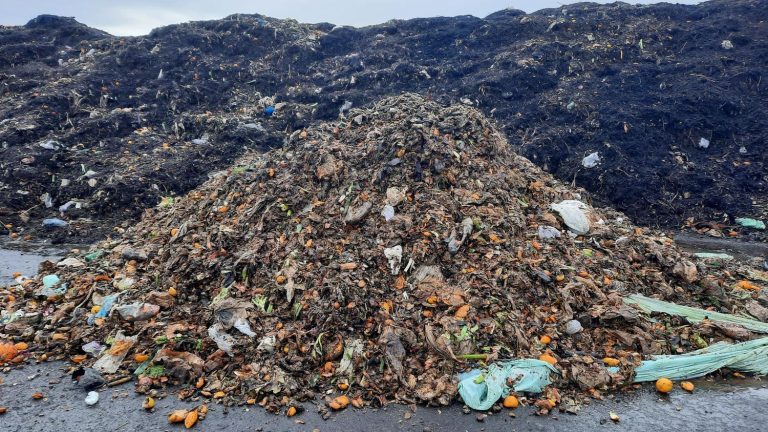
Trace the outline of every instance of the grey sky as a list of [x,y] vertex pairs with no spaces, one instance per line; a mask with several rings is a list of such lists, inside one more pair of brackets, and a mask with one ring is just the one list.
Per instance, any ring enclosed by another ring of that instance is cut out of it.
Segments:
[[[139,35],[148,33],[151,29],[165,25],[195,20],[218,19],[234,13],[257,13],[278,18],[293,18],[303,22],[330,22],[335,24],[361,26],[381,23],[393,18],[404,19],[418,17],[470,15],[482,17],[499,10],[510,7],[530,12],[544,8],[554,7],[575,2],[567,0],[349,0],[221,0],[210,1],[190,0],[3,0],[3,12],[0,18],[0,24],[11,25],[22,25],[35,16],[46,13],[74,17],[79,21],[115,35]],[[672,3],[694,4],[701,2],[696,0],[666,0]],[[626,0],[630,3],[656,3],[652,0],[632,1]],[[611,3],[607,1],[595,0],[599,3]]]

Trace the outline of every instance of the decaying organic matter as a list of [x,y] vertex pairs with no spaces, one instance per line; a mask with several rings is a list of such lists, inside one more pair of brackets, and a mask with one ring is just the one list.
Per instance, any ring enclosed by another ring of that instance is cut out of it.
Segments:
[[[66,290],[62,296],[41,296],[41,278],[10,287],[3,299],[4,316],[16,317],[0,327],[11,338],[30,341],[30,351],[72,354],[93,343],[112,346],[85,360],[83,365],[118,364],[109,374],[127,375],[137,369],[139,392],[173,382],[184,384],[180,397],[199,395],[230,403],[253,400],[274,411],[326,394],[333,409],[392,401],[446,404],[456,397],[456,374],[482,361],[506,358],[547,358],[562,374],[556,386],[563,390],[594,391],[621,384],[640,360],[654,354],[697,350],[697,341],[729,340],[735,333],[706,323],[689,324],[675,317],[658,316],[655,320],[622,302],[623,294],[638,293],[688,305],[709,306],[724,312],[742,312],[751,293],[763,304],[765,295],[737,287],[739,279],[750,279],[759,288],[765,288],[766,275],[751,262],[713,268],[679,251],[670,238],[632,226],[621,213],[591,206],[587,193],[564,185],[512,151],[494,124],[475,109],[462,105],[443,106],[412,93],[382,100],[369,109],[352,110],[347,118],[296,131],[282,147],[263,154],[249,153],[184,197],[146,211],[141,222],[128,229],[121,239],[103,241],[81,255],[105,252],[81,266],[43,268],[44,273],[56,271]],[[553,203],[579,199],[591,229],[578,236],[551,209]],[[608,374],[603,358],[615,358],[621,373]],[[134,353],[153,353],[143,365],[130,361]],[[540,236],[541,225],[557,231],[561,236]],[[561,401],[555,387],[547,389],[547,400]],[[105,313],[105,299],[117,296],[111,313]],[[125,305],[143,317],[117,313]],[[127,250],[148,257],[137,261]],[[100,317],[90,311],[101,303]],[[380,214],[389,205],[389,217]]]
[[[576,4],[529,14],[505,9],[482,19],[468,16],[397,21],[358,29],[327,24],[303,24],[256,15],[234,15],[224,19],[162,27],[142,37],[113,37],[66,18],[42,16],[21,27],[0,27],[0,220],[19,236],[45,236],[72,241],[98,239],[128,227],[146,207],[171,200],[206,181],[209,173],[226,167],[247,150],[281,146],[284,134],[298,131],[317,120],[334,120],[351,108],[368,106],[383,97],[413,91],[440,101],[472,105],[497,120],[513,149],[565,182],[587,188],[601,205],[611,205],[642,225],[677,228],[685,223],[722,225],[715,232],[744,231],[733,222],[738,217],[766,218],[766,80],[768,3],[764,0],[716,0],[697,5]],[[57,217],[70,223],[64,228],[42,229],[42,219]],[[333,160],[319,169],[334,171]]]

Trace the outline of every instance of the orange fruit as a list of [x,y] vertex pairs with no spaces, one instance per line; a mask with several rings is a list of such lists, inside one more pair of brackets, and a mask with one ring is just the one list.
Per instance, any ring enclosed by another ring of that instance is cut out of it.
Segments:
[[661,393],[668,393],[673,390],[673,385],[672,381],[667,378],[661,378],[656,381],[655,386],[657,391]]
[[191,428],[197,423],[199,415],[197,411],[193,410],[186,415],[184,422],[185,428],[189,429]]
[[503,407],[513,409],[518,407],[519,403],[518,399],[514,396],[511,395],[504,398],[502,403]]
[[186,418],[189,413],[187,410],[174,410],[168,417],[169,424],[170,423],[179,423],[184,422]]
[[539,360],[547,362],[554,366],[558,361],[555,357],[547,353],[539,356]]
[[605,357],[603,360],[603,361],[607,366],[611,366],[614,367],[619,365],[620,363],[620,361],[618,359],[610,357]]
[[71,357],[71,361],[74,363],[79,364],[86,360],[88,356],[84,355],[75,355]]
[[736,286],[741,289],[748,290],[755,290],[759,291],[760,287],[751,282],[747,280],[742,280],[737,283]]
[[470,305],[466,304],[458,308],[458,309],[455,314],[455,318],[459,319],[463,319],[467,317],[468,314],[470,309]]
[[342,395],[333,399],[329,404],[330,407],[334,410],[341,410],[347,407],[350,403],[351,402],[348,396],[344,395]]
[[10,344],[0,344],[0,363],[5,361],[9,361],[15,357],[18,353],[18,351],[14,345]]
[[689,381],[684,381],[680,383],[680,387],[685,390],[691,393],[693,392],[695,387],[693,383]]
[[551,341],[551,337],[547,335],[542,335],[540,338],[540,343],[545,344],[549,344]]

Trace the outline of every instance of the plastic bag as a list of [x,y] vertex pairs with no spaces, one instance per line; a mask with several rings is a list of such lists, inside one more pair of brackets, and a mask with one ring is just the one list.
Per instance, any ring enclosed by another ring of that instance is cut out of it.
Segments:
[[223,300],[215,305],[215,317],[218,323],[222,325],[222,330],[228,330],[234,327],[242,333],[250,337],[255,337],[256,333],[252,331],[248,321],[248,310],[253,308],[252,304],[246,301],[228,298]]
[[[459,383],[458,390],[465,404],[476,410],[487,410],[499,399],[509,394],[512,389],[517,392],[523,392],[540,393],[544,387],[550,384],[550,373],[559,373],[553,366],[546,362],[534,359],[523,359],[495,363],[491,364],[486,370],[476,369],[459,375]],[[508,378],[515,382],[513,389],[507,386]]]
[[101,307],[99,311],[95,314],[91,316],[87,319],[88,324],[92,325],[97,318],[103,318],[107,316],[116,302],[120,294],[115,294],[109,295],[103,298]]
[[544,240],[549,239],[560,238],[561,234],[559,230],[553,227],[544,225],[540,225],[538,228],[538,238]]
[[761,230],[765,230],[766,226],[763,221],[749,218],[738,218],[734,220],[740,225],[744,227],[756,229]]
[[49,297],[53,297],[60,296],[66,293],[68,286],[66,283],[61,283],[59,276],[55,274],[44,276],[42,280],[44,286],[39,290],[38,294],[44,296]]
[[593,168],[597,166],[601,160],[598,152],[594,152],[583,158],[582,162],[582,166],[589,169],[589,168]]
[[[768,374],[768,337],[736,344],[720,343],[714,344],[709,347],[683,355],[660,355],[651,360],[644,361],[635,370],[634,382],[649,382],[664,377],[674,380],[691,379],[704,376],[725,367],[738,371],[763,375]],[[607,368],[613,372],[618,372],[618,368]]]
[[382,211],[381,214],[385,219],[385,221],[389,222],[390,220],[394,218],[395,214],[395,210],[393,206],[387,204]]
[[734,256],[724,253],[699,252],[693,254],[695,255],[694,256],[701,259],[712,259],[731,260],[735,257],[732,257]]
[[588,208],[585,203],[575,200],[564,200],[559,203],[555,203],[550,206],[550,208],[558,213],[563,220],[566,226],[575,234],[580,235],[584,235],[588,233],[590,229],[590,223],[584,211]]
[[744,317],[716,312],[697,308],[677,305],[673,303],[646,297],[635,293],[624,298],[624,302],[637,307],[646,312],[651,312],[666,313],[671,315],[682,316],[692,322],[697,322],[707,319],[711,321],[716,321],[740,325],[746,329],[761,333],[768,333],[768,323],[765,323]]
[[[635,370],[634,382],[654,381],[662,377],[674,380],[690,379],[706,375],[724,367],[744,372],[755,373],[762,375],[768,374],[768,337],[735,344],[720,342],[700,350],[680,355],[661,355],[644,361]],[[679,305],[638,295],[631,295],[624,298],[624,302],[637,307],[647,312],[656,312],[685,317],[688,321],[697,322],[705,319],[735,324],[755,332],[768,333],[768,324],[748,318]],[[614,372],[619,370],[616,368],[608,368]]]
[[125,337],[123,333],[119,332],[116,336],[110,348],[94,363],[93,368],[103,373],[115,373],[119,368],[123,360],[137,340],[137,336],[131,337]]
[[208,328],[208,336],[216,343],[217,347],[232,357],[234,346],[236,342],[234,338],[227,333],[223,325],[219,323],[217,323]]
[[122,319],[129,322],[144,321],[148,320],[157,315],[160,311],[160,307],[156,305],[148,303],[131,303],[133,304],[122,305],[115,308]]

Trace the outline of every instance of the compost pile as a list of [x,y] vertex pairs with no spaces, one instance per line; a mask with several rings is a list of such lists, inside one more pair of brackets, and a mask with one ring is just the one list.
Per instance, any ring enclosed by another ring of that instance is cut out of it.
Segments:
[[[671,239],[648,234],[630,224],[621,213],[589,207],[586,194],[563,185],[509,149],[502,135],[479,111],[463,105],[444,107],[415,94],[384,99],[368,110],[352,110],[347,118],[294,132],[283,147],[261,154],[248,154],[188,195],[150,210],[119,240],[108,240],[42,269],[41,277],[10,288],[3,297],[5,323],[0,330],[10,338],[30,341],[31,351],[72,358],[115,377],[138,371],[137,389],[144,392],[171,382],[183,384],[181,397],[212,396],[234,403],[255,399],[272,411],[322,395],[348,394],[355,405],[392,401],[449,404],[457,394],[456,374],[483,361],[508,358],[542,358],[557,365],[560,388],[598,391],[623,383],[640,359],[652,354],[688,352],[697,348],[698,340],[748,339],[750,334],[712,325],[694,325],[666,316],[653,321],[622,302],[622,294],[639,293],[689,305],[711,305],[724,312],[743,311],[751,287],[731,287],[744,269],[709,271],[704,263],[695,264],[677,250]],[[624,367],[620,374],[608,374],[601,359],[612,357]]]
[[[768,218],[766,167],[766,101],[765,66],[768,57],[767,0],[715,0],[696,5],[577,4],[530,13],[506,9],[482,18],[468,16],[391,21],[370,27],[356,28],[240,14],[223,19],[167,26],[140,37],[113,37],[66,18],[42,16],[20,27],[0,27],[0,220],[14,236],[90,243],[131,225],[145,208],[195,188],[249,150],[262,150],[282,143],[281,133],[300,130],[317,120],[332,121],[351,107],[364,107],[386,97],[414,91],[444,103],[466,103],[495,119],[514,150],[561,180],[587,189],[598,204],[619,209],[640,225],[678,229],[682,224],[717,236],[764,237],[764,231],[739,228],[736,218]],[[57,217],[69,225],[43,229],[42,220]]]

